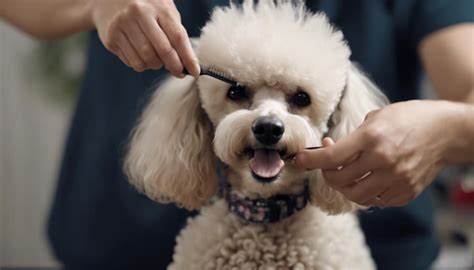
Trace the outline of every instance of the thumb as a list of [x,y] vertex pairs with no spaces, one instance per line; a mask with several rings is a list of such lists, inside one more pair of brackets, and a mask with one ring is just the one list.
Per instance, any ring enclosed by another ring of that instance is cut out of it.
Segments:
[[333,142],[332,138],[328,137],[325,137],[322,142],[322,146],[325,147],[330,146],[334,144],[334,140]]
[[370,118],[377,114],[381,109],[378,109],[371,111],[368,113],[366,115],[364,119],[364,121],[365,121]]
[[304,149],[296,154],[295,159],[295,166],[305,169],[321,169],[330,168],[334,166],[328,157],[329,154],[326,147],[333,145],[334,141],[329,137],[325,137],[322,141],[322,148],[316,149]]

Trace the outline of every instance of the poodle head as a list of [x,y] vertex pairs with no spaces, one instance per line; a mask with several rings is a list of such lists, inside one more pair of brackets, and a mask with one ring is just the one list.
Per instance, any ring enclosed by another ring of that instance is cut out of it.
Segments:
[[327,134],[336,140],[348,134],[361,124],[366,114],[384,104],[384,98],[378,91],[350,61],[350,51],[340,31],[334,29],[323,14],[311,14],[300,1],[264,1],[246,1],[242,4],[215,9],[197,44],[197,54],[202,66],[215,67],[237,81],[238,85],[230,85],[212,78],[203,76],[198,79],[171,79],[160,87],[144,114],[134,133],[126,163],[126,170],[132,182],[150,197],[162,202],[170,200],[189,208],[197,208],[206,203],[216,192],[218,184],[215,165],[218,159],[226,165],[227,179],[237,193],[250,198],[265,198],[278,194],[300,193],[309,182],[312,204],[330,213],[339,213],[358,209],[357,205],[348,201],[337,191],[327,186],[319,170],[305,171],[294,166],[292,158],[298,151],[306,147],[319,146],[323,137]]

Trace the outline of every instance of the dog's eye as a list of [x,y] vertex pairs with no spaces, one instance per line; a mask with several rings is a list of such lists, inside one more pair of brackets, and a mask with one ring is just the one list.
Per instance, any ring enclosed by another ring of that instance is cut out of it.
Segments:
[[290,98],[290,102],[295,105],[299,107],[304,107],[308,106],[311,102],[311,100],[309,96],[306,92],[300,90]]
[[248,98],[247,92],[245,86],[239,85],[234,85],[229,88],[227,95],[228,98],[234,101],[237,101],[242,100]]

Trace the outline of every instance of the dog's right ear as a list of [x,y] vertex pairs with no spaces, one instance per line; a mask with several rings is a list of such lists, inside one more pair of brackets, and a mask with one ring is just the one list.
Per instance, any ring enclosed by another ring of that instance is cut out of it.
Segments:
[[157,90],[139,122],[133,133],[125,163],[125,171],[131,183],[152,199],[161,202],[175,202],[179,205],[188,209],[194,209],[203,206],[216,192],[218,183],[216,175],[216,158],[212,149],[212,133],[211,124],[201,106],[195,79],[190,76],[184,79],[170,78]]

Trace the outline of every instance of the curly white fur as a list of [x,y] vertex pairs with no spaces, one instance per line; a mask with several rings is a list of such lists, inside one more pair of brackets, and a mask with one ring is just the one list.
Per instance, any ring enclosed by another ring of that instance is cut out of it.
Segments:
[[196,87],[193,79],[187,78],[182,80],[170,79],[160,87],[165,91],[157,91],[144,113],[139,124],[134,131],[130,148],[125,164],[125,168],[130,180],[138,189],[157,201],[166,202],[173,201],[188,209],[198,208],[208,201],[210,197],[214,195],[217,188],[217,178],[215,174],[216,158],[212,151],[212,142],[209,138],[213,135],[206,116],[200,105]]
[[[172,269],[374,269],[373,264],[356,220],[350,212],[360,208],[326,184],[319,170],[307,172],[295,167],[292,162],[287,161],[276,181],[266,184],[256,181],[249,168],[249,159],[242,154],[245,148],[258,144],[251,130],[252,121],[261,116],[278,117],[285,124],[285,132],[275,147],[293,154],[305,147],[320,145],[323,135],[328,132],[336,141],[359,127],[367,113],[384,105],[387,100],[349,59],[350,51],[341,32],[334,29],[323,14],[312,14],[306,11],[301,1],[246,0],[242,5],[215,9],[197,44],[197,54],[202,65],[217,67],[246,86],[249,98],[238,102],[227,99],[228,85],[209,77],[179,79],[171,78],[158,89],[133,134],[125,165],[131,183],[151,198],[161,202],[174,202],[189,209],[199,208],[207,204],[219,186],[214,169],[218,158],[230,168],[226,179],[238,194],[251,198],[266,198],[276,194],[300,193],[309,179],[312,205],[295,215],[275,224],[267,225],[248,224],[229,212],[225,202],[221,200],[203,209],[201,215],[192,220],[178,238]],[[311,106],[295,107],[288,99],[298,91],[304,91],[311,97]],[[332,128],[328,131],[328,122],[333,122]]]
[[169,266],[168,270],[231,270],[235,269],[252,270],[288,269],[299,270],[309,269],[320,270],[340,269],[363,270],[369,270],[375,268],[364,242],[364,238],[358,226],[358,221],[354,215],[345,215],[329,216],[318,209],[313,207],[308,207],[291,217],[275,224],[263,225],[248,223],[233,214],[228,212],[226,203],[221,200],[211,206],[203,209],[200,215],[188,222],[186,229],[182,231],[177,240],[174,257],[174,263]]

